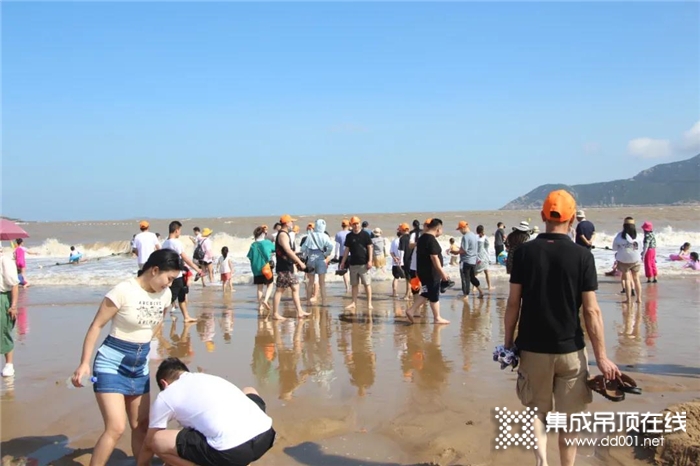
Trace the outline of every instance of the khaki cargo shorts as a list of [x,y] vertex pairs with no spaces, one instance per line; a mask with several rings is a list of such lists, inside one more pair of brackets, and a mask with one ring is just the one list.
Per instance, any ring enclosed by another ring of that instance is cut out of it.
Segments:
[[351,286],[357,286],[361,283],[365,286],[369,286],[371,283],[371,277],[367,268],[366,265],[350,265],[349,268],[350,282]]
[[521,351],[516,390],[518,397],[524,406],[532,408],[537,408],[539,413],[545,414],[551,411],[570,414],[584,411],[588,404],[592,402],[592,390],[586,385],[589,377],[587,351],[583,350],[566,354],[549,354]]

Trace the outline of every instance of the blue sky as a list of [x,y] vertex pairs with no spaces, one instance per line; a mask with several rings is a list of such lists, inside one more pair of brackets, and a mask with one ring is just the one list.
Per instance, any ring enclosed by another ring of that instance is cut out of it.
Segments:
[[2,106],[3,115],[2,214],[33,220],[55,220],[192,217],[357,212],[493,210],[543,183],[581,183],[625,178],[658,163],[686,158],[700,151],[700,87],[699,3],[340,3],[4,3],[2,7]]

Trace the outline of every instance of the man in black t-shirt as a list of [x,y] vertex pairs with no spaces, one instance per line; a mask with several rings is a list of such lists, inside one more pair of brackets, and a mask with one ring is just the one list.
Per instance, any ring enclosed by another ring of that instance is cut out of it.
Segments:
[[[547,229],[534,240],[522,244],[514,253],[510,281],[510,289],[505,318],[505,348],[513,348],[514,342],[520,355],[517,385],[518,397],[524,406],[537,409],[534,427],[539,449],[534,450],[539,464],[546,464],[547,440],[544,424],[547,413],[551,411],[567,414],[582,412],[592,400],[591,391],[587,384],[588,376],[588,362],[578,309],[582,307],[587,331],[598,366],[607,380],[615,379],[621,372],[606,356],[602,315],[596,298],[597,278],[594,259],[590,251],[577,246],[567,234],[575,219],[576,207],[574,198],[564,190],[550,192],[544,203],[541,215]],[[573,465],[576,454],[575,433],[559,432],[561,465]],[[517,325],[519,337],[513,341]]]
[[366,291],[368,302],[368,309],[373,311],[372,301],[371,278],[368,272],[372,269],[373,244],[370,235],[362,229],[359,217],[352,217],[350,221],[351,231],[347,235],[345,239],[345,250],[340,265],[340,270],[346,267],[346,261],[349,265],[350,282],[352,290],[352,302],[345,310],[353,312],[356,308],[359,291],[359,284],[361,281]]
[[[406,293],[404,299],[408,300],[410,297],[410,281],[412,277],[411,275],[410,266],[414,247],[412,247],[410,241],[411,235],[407,227],[403,232],[399,245],[399,250],[403,252],[403,269],[406,280]],[[415,229],[416,225],[421,226],[417,219],[413,223]]]
[[586,219],[584,210],[579,210],[576,214],[578,224],[576,228],[575,241],[578,245],[591,249],[593,248],[593,241],[595,234],[595,228],[594,224]]
[[449,278],[443,268],[442,249],[436,238],[442,234],[442,220],[434,218],[429,221],[425,230],[418,240],[414,252],[417,256],[417,266],[416,270],[417,276],[421,283],[420,295],[416,297],[412,306],[406,312],[407,319],[412,323],[414,322],[414,313],[428,301],[433,314],[433,323],[438,324],[450,324],[449,320],[441,318],[439,300],[441,281],[447,282]]
[[494,244],[496,264],[498,264],[498,259],[500,254],[504,251],[505,247],[505,224],[502,222],[498,222],[497,229],[494,234]]

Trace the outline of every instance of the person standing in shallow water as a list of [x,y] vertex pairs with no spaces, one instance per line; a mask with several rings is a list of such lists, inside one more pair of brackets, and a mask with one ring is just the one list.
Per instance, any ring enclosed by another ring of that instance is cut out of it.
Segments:
[[260,226],[255,228],[253,233],[254,241],[251,245],[247,255],[251,265],[251,271],[253,275],[253,284],[256,285],[257,293],[258,313],[262,316],[264,310],[270,311],[269,301],[273,288],[274,277],[271,274],[270,278],[265,277],[263,273],[263,267],[268,263],[272,269],[271,261],[274,250],[274,243],[268,238],[264,226]]
[[414,313],[429,301],[433,317],[433,324],[449,324],[449,321],[441,317],[440,310],[439,296],[441,291],[441,282],[448,282],[449,278],[443,268],[443,262],[442,249],[437,239],[443,232],[443,222],[439,219],[429,219],[424,232],[418,240],[415,250],[417,257],[417,275],[421,285],[420,293],[415,299],[412,306],[406,312],[406,316],[410,323],[414,323]]
[[152,253],[137,277],[126,280],[109,291],[103,300],[85,337],[80,364],[72,376],[72,384],[76,387],[82,387],[83,381],[91,375],[90,361],[96,343],[104,326],[111,323],[109,334],[98,349],[91,372],[97,379],[92,387],[103,418],[105,427],[94,448],[90,462],[91,466],[106,465],[128,422],[132,431],[131,444],[133,455],[137,458],[143,445],[148,426],[148,417],[150,405],[150,381],[148,356],[155,327],[161,323],[165,310],[171,303],[171,292],[169,288],[181,271],[181,261],[176,251],[165,248]]
[[15,264],[9,256],[4,255],[2,246],[0,246],[0,340],[1,352],[5,357],[6,363],[2,371],[2,377],[11,377],[15,375],[13,354],[14,356],[14,329],[17,318],[17,304],[19,292],[19,280]]
[[502,222],[498,222],[497,229],[494,234],[495,262],[497,265],[499,256],[505,249],[505,224]]
[[340,269],[344,269],[348,263],[352,296],[352,303],[345,308],[346,311],[354,313],[356,309],[360,281],[363,285],[367,296],[368,306],[368,310],[373,311],[372,298],[371,277],[369,273],[372,267],[373,247],[372,240],[369,234],[361,228],[361,223],[359,218],[355,216],[351,218],[350,223],[352,230],[346,237],[344,255],[340,264]]
[[638,238],[634,219],[631,217],[625,217],[622,231],[616,236],[613,242],[613,248],[616,252],[615,258],[618,264],[618,270],[622,273],[621,278],[623,288],[626,294],[626,302],[631,302],[632,291],[636,289],[636,296],[637,302],[642,302],[641,291],[641,282],[639,277],[641,257],[642,242]]
[[644,238],[642,254],[642,258],[644,263],[645,275],[647,278],[647,283],[657,283],[658,274],[656,260],[656,239],[653,230],[653,224],[650,222],[644,222],[642,229],[644,232]]
[[488,290],[492,290],[489,272],[490,261],[488,252],[489,246],[488,238],[485,235],[485,230],[483,225],[478,225],[476,231],[478,239],[477,260],[477,264],[475,270],[475,276],[483,272],[486,280]]
[[[175,251],[185,264],[195,270],[197,274],[201,274],[201,271],[184,251],[184,248],[179,238],[181,233],[182,224],[178,221],[172,221],[169,225],[169,238],[162,244],[161,249],[169,249]],[[195,322],[197,319],[191,317],[188,312],[187,300],[187,296],[189,289],[185,281],[185,277],[182,271],[172,283],[170,287],[172,304],[177,301],[185,322]]]
[[282,295],[286,289],[291,289],[293,301],[296,309],[297,319],[310,316],[310,314],[302,309],[299,293],[299,281],[295,273],[295,264],[301,271],[306,270],[306,265],[301,261],[292,248],[293,241],[290,237],[290,231],[294,227],[293,223],[295,219],[288,215],[283,215],[280,219],[281,228],[276,238],[275,246],[277,279],[276,288],[273,300],[273,319],[280,320],[286,319],[280,314],[280,305]]

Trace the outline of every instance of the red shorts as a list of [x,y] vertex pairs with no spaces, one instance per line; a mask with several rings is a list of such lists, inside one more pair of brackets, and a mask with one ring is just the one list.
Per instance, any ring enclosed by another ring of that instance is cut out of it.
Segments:
[[231,277],[231,273],[222,273],[220,274],[221,278],[221,281],[224,282],[229,281]]

